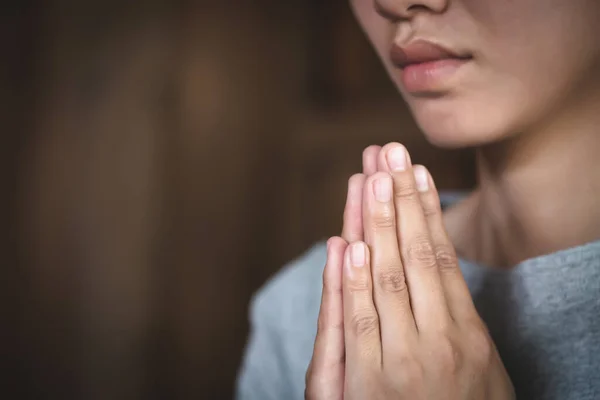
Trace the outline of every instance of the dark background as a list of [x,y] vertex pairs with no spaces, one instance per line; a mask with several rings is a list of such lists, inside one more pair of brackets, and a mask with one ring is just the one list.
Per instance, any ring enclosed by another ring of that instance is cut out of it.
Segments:
[[273,273],[316,241],[339,232],[347,177],[360,169],[361,151],[366,145],[397,140],[407,145],[415,162],[427,164],[442,189],[468,188],[474,183],[470,153],[435,150],[425,142],[355,22],[346,1],[309,0],[210,2],[72,0],[19,1],[0,7],[0,121],[2,258],[0,356],[5,383],[0,388],[2,398],[141,399],[232,398],[234,379],[246,339],[248,299]]

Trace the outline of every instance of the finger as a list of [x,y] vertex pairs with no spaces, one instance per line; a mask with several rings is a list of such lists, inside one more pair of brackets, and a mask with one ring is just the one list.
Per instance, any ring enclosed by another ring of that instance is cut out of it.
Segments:
[[413,170],[407,150],[401,144],[389,144],[382,152],[386,160],[394,182],[394,200],[397,218],[397,228],[400,250],[405,272],[414,317],[418,332],[431,330],[446,329],[450,319],[432,242],[416,185]]
[[439,195],[431,175],[424,166],[414,166],[416,181],[427,222],[435,253],[448,308],[451,315],[455,320],[468,316],[476,315],[476,311],[467,285],[462,274],[456,253],[445,228]]
[[341,399],[343,395],[344,375],[344,332],[342,294],[342,272],[344,255],[347,244],[343,239],[334,237],[328,241],[328,252],[327,261],[323,275],[323,286],[322,297],[318,320],[318,326],[312,358],[307,374],[306,391],[307,398],[318,400]]
[[343,282],[344,331],[346,355],[346,375],[355,376],[363,371],[381,368],[381,346],[379,320],[373,301],[372,285],[370,267],[370,255],[366,244],[362,242],[354,242],[348,246],[344,257]]
[[375,173],[378,169],[377,164],[377,160],[379,153],[381,150],[381,146],[373,145],[367,147],[363,152],[363,172],[367,177]]
[[386,157],[386,153],[389,149],[391,145],[395,145],[395,143],[389,143],[391,144],[386,144],[380,151],[377,158],[377,169],[378,171],[391,173],[391,171],[389,168]]
[[388,354],[392,357],[405,350],[417,333],[414,318],[412,314],[410,301],[398,244],[395,209],[393,201],[393,183],[390,174],[383,172],[378,172],[367,179],[364,190],[363,210],[365,234],[365,240],[371,250],[371,271],[373,282],[374,301],[379,316],[383,351],[383,363]]
[[358,241],[363,239],[362,197],[363,188],[366,177],[364,174],[355,174],[348,180],[348,190],[343,220],[342,238],[348,242]]

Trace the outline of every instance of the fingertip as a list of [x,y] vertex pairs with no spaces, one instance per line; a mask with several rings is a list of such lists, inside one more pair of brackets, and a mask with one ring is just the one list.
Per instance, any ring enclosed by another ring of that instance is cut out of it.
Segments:
[[363,185],[365,180],[366,180],[366,175],[362,173],[356,173],[351,176],[348,181],[348,190],[349,194],[353,193],[355,188],[359,187]]
[[[372,204],[374,200],[379,203],[387,203],[391,201],[393,189],[392,176],[387,172],[379,171],[368,177],[366,181],[363,193],[364,202],[363,207],[364,210],[370,210],[373,206]],[[364,213],[369,211],[363,211]]]
[[354,174],[349,178],[348,185],[348,190],[346,202],[344,210],[343,221],[343,230],[342,235],[344,239],[352,241],[353,240],[361,239],[363,234],[362,221],[362,211],[363,189],[366,178],[365,174]]
[[[381,171],[391,172],[395,170],[403,170],[408,168],[411,163],[410,153],[406,147],[400,143],[396,142],[392,142],[385,145],[380,152],[378,159],[378,165]],[[401,153],[403,156],[403,160],[395,161]]]
[[358,241],[350,245],[350,260],[353,267],[358,268],[362,268],[368,264],[368,246],[364,242]]
[[343,252],[348,244],[346,240],[341,237],[337,236],[332,236],[334,237],[330,237],[327,241],[327,245],[328,253],[336,253]]
[[365,186],[371,185],[375,184],[373,183],[379,179],[381,179],[390,178],[391,176],[389,172],[385,171],[378,171],[372,175],[367,178],[365,182]]
[[345,273],[350,280],[359,280],[366,284],[365,277],[370,274],[365,272],[366,268],[369,264],[370,256],[369,249],[365,242],[360,241],[356,241],[347,246],[344,253],[344,263],[346,272]]
[[348,188],[346,206],[346,210],[350,209],[354,206],[360,203],[362,199],[362,189],[366,180],[366,175],[358,173],[351,176],[348,181]]
[[391,171],[388,164],[387,159],[387,154],[390,150],[391,149],[398,146],[402,146],[400,143],[396,142],[391,142],[384,145],[381,149],[381,150],[378,155],[377,162],[379,171],[389,172]]
[[363,151],[363,155],[372,154],[375,152],[378,152],[381,148],[381,146],[377,145],[368,145]]
[[418,191],[422,193],[427,192],[430,188],[431,185],[430,182],[431,181],[429,172],[428,172],[427,168],[422,165],[416,165],[413,167],[413,171],[417,188]]
[[426,192],[430,192],[433,194],[437,193],[435,182],[431,173],[428,168],[423,165],[415,165],[414,168],[415,180],[417,185],[417,189],[422,193]]
[[327,293],[336,293],[341,291],[342,283],[342,278],[343,256],[347,245],[345,240],[338,236],[332,237],[327,241],[327,257],[322,276],[324,292]]
[[347,241],[337,235],[328,239],[327,244],[327,258],[326,269],[331,269],[338,265],[341,265],[343,256],[347,246],[348,246]]
[[381,146],[375,145],[371,145],[364,149],[362,156],[363,160],[363,171],[365,175],[370,175],[376,172],[378,168],[377,163],[377,159],[379,154],[381,150]]

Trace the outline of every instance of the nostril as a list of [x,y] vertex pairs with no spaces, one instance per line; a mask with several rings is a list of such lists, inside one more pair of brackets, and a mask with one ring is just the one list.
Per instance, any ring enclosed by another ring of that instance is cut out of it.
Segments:
[[418,14],[435,12],[430,6],[423,4],[425,1],[409,1],[410,5],[406,4],[385,4],[388,3],[381,0],[375,0],[374,5],[375,11],[382,17],[392,22],[398,22],[412,18]]
[[428,10],[428,7],[422,5],[416,4],[418,5],[412,5],[407,8],[407,11],[412,12],[424,11]]

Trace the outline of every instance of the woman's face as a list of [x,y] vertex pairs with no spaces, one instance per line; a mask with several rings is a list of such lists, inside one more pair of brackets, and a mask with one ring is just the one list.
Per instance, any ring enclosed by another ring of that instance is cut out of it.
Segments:
[[455,147],[486,144],[534,128],[579,98],[600,88],[600,0],[351,0],[355,13],[383,61],[387,70],[408,103],[416,120],[431,142],[443,146]]

